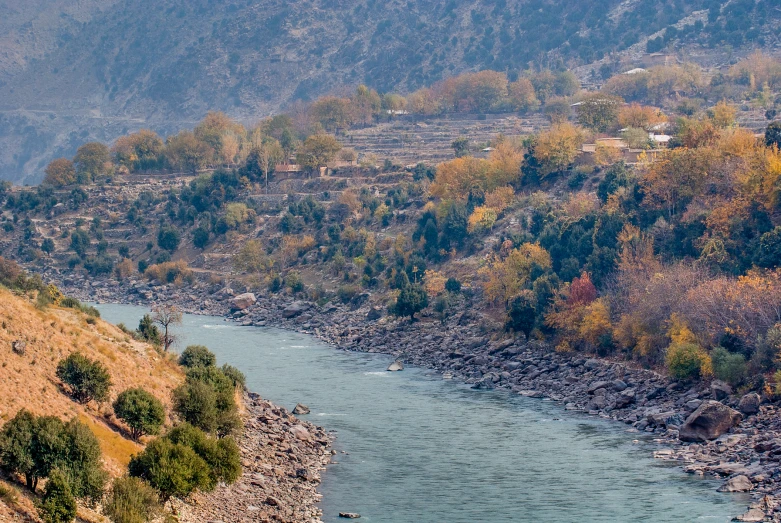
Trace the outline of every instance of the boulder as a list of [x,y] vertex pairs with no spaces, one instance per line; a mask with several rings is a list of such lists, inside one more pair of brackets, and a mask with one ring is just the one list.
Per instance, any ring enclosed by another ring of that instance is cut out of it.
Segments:
[[302,441],[308,441],[312,439],[311,433],[302,425],[295,425],[289,429],[292,435],[296,438]]
[[753,523],[761,522],[765,521],[765,512],[758,508],[751,508],[750,510],[743,514],[735,518],[735,522],[736,521],[748,523],[755,522]]
[[393,361],[395,362],[391,363],[387,369],[387,371],[393,371],[391,372],[400,371],[404,369],[403,363],[399,361]]
[[374,321],[379,319],[382,318],[383,314],[382,309],[379,307],[372,307],[369,311],[366,316],[367,321]]
[[752,483],[748,477],[744,475],[738,475],[731,478],[722,485],[718,490],[720,492],[746,492],[750,491],[753,487]]
[[293,414],[300,415],[305,415],[310,413],[310,409],[305,405],[298,403],[293,410]]
[[610,386],[610,382],[604,381],[598,381],[593,383],[588,387],[587,392],[590,394],[594,394],[597,390],[602,389],[604,389]]
[[618,395],[615,401],[615,407],[620,409],[625,407],[635,402],[636,398],[634,389],[625,389]]
[[297,316],[310,309],[312,307],[309,303],[302,301],[297,301],[292,303],[285,308],[282,313],[284,318],[292,318]]
[[235,297],[230,300],[230,305],[232,310],[244,310],[255,304],[257,301],[256,297],[254,293],[245,293]]
[[750,393],[743,396],[740,401],[738,406],[738,410],[745,415],[750,415],[758,413],[761,401],[761,397],[756,393]]
[[353,519],[357,519],[361,517],[360,514],[347,512],[340,512],[339,515],[340,518]]
[[695,442],[703,442],[715,439],[728,431],[742,420],[742,415],[738,412],[716,401],[709,400],[704,402],[688,417],[680,428],[679,437],[680,441]]
[[19,355],[25,355],[26,351],[26,347],[27,343],[25,341],[21,340],[17,340],[12,342],[12,348],[13,352]]
[[711,393],[714,399],[720,401],[730,396],[733,392],[732,388],[726,383],[722,381],[718,380],[714,380],[711,385]]

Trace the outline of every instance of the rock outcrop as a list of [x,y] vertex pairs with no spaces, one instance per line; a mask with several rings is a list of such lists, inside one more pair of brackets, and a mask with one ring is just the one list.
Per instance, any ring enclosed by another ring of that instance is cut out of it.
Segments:
[[247,309],[256,303],[257,299],[254,293],[245,293],[235,297],[230,300],[230,306],[232,310],[243,310]]
[[712,440],[717,438],[728,431],[740,422],[742,418],[741,414],[733,409],[717,401],[710,400],[701,404],[686,420],[680,428],[679,437],[682,441],[693,442],[698,442]]

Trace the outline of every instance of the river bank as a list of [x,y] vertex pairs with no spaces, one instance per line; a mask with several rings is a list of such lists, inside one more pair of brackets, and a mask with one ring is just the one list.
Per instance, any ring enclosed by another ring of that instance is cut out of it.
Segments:
[[256,394],[247,392],[244,396],[244,430],[238,442],[241,452],[243,474],[237,482],[230,486],[220,485],[211,493],[194,495],[192,501],[176,503],[176,509],[180,523],[199,523],[207,521],[236,522],[243,521],[305,523],[320,522],[321,511],[316,505],[320,498],[317,489],[322,471],[331,459],[330,438],[323,429],[293,416],[287,410],[261,398]]
[[402,362],[437,369],[444,377],[462,380],[476,388],[504,388],[532,397],[546,397],[562,404],[565,408],[616,420],[631,426],[632,430],[653,434],[661,445],[655,456],[680,464],[688,473],[712,474],[725,479],[724,488],[731,491],[750,491],[757,501],[740,521],[781,521],[777,508],[781,489],[781,424],[778,420],[778,407],[763,400],[754,410],[744,399],[742,421],[728,433],[712,441],[693,443],[679,441],[679,430],[688,416],[705,402],[716,401],[740,410],[742,399],[721,383],[685,386],[655,372],[608,360],[586,358],[578,354],[557,354],[543,343],[518,339],[493,339],[480,318],[464,306],[444,323],[427,318],[414,324],[386,317],[367,297],[348,306],[328,304],[323,308],[277,295],[237,298],[234,290],[201,285],[183,290],[172,287],[151,287],[146,283],[91,282],[88,286],[59,281],[67,292],[83,299],[150,305],[158,301],[175,302],[187,312],[228,316],[242,325],[275,326],[311,334],[340,349],[391,354]]

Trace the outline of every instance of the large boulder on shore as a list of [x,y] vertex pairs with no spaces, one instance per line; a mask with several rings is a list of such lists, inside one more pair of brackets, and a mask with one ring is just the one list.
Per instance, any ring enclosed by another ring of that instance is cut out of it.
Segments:
[[254,293],[245,293],[235,297],[231,299],[230,304],[232,310],[244,310],[255,304],[257,301],[256,297]]
[[715,439],[728,431],[742,420],[742,414],[716,401],[709,400],[704,402],[688,417],[680,428],[679,433],[679,439],[682,441],[693,442],[703,442]]
[[758,413],[761,402],[761,397],[756,393],[748,393],[742,397],[739,403],[738,407],[739,411],[745,415],[750,415]]
[[292,303],[285,308],[282,313],[284,318],[292,318],[297,316],[310,309],[312,304],[302,301],[297,301]]

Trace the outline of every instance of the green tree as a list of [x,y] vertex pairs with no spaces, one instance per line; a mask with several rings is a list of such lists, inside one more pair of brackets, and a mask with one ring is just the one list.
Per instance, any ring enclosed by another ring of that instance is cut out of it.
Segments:
[[45,238],[42,242],[41,246],[41,250],[47,254],[51,254],[55,250],[55,246],[54,241],[50,238]]
[[759,240],[759,244],[754,254],[754,262],[757,266],[765,268],[772,268],[781,266],[781,225],[762,235]]
[[217,396],[213,388],[208,384],[198,380],[189,378],[173,391],[173,404],[174,410],[183,420],[208,433],[214,433],[217,429],[217,423],[218,413],[216,404]]
[[765,143],[767,147],[773,146],[781,148],[781,121],[775,121],[768,124],[765,133]]
[[28,488],[34,489],[37,482],[37,477],[34,472],[35,468],[35,462],[33,454],[32,443],[36,429],[36,419],[34,415],[25,409],[21,409],[17,414],[4,425],[0,434],[0,468],[9,473],[23,475]]
[[577,104],[578,119],[578,123],[583,126],[599,132],[605,132],[609,129],[614,126],[617,121],[619,110],[623,101],[620,97],[598,93],[594,93],[586,96]]
[[77,504],[65,474],[58,470],[54,470],[49,480],[46,485],[39,508],[39,514],[45,523],[69,523],[73,521],[77,514]]
[[172,253],[177,250],[180,243],[180,235],[176,228],[170,226],[166,226],[159,229],[157,237],[157,243],[159,247]]
[[161,345],[161,335],[151,315],[145,314],[140,321],[137,331],[139,337],[143,340],[154,345]]
[[145,523],[153,519],[160,513],[161,509],[157,492],[145,481],[137,477],[127,476],[115,480],[103,508],[103,513],[109,517],[113,523]]
[[132,457],[129,466],[129,472],[131,476],[140,478],[146,481],[159,492],[163,501],[168,501],[172,496],[184,498],[196,490],[207,491],[214,486],[210,468],[207,463],[188,446],[174,443],[166,438],[158,438],[149,444],[142,453]]
[[536,306],[536,300],[530,290],[513,298],[509,303],[507,307],[508,319],[506,323],[506,329],[521,332],[528,338],[535,325],[537,315]]
[[131,431],[131,436],[135,441],[144,435],[154,435],[159,433],[161,427],[165,420],[165,410],[163,404],[152,394],[141,388],[134,388],[126,390],[119,394],[113,404],[113,409],[117,417],[127,424]]
[[110,152],[107,146],[98,142],[90,142],[79,147],[73,160],[75,165],[77,182],[83,184],[89,183],[100,177],[108,174],[111,167],[111,159]]
[[179,360],[179,364],[185,367],[190,368],[201,366],[206,367],[212,367],[216,365],[216,356],[206,347],[202,345],[189,345],[180,355]]
[[225,438],[217,439],[210,436],[203,431],[187,423],[182,423],[172,429],[165,437],[173,443],[184,445],[190,448],[210,466],[211,485],[215,485],[220,481],[229,484],[234,483],[241,475],[240,449],[232,438]]
[[100,443],[88,426],[74,418],[63,425],[62,438],[65,442],[65,452],[57,466],[67,475],[74,496],[87,499],[94,504],[103,497],[107,477],[107,473],[102,469]]
[[84,258],[87,250],[91,244],[88,233],[80,228],[76,228],[71,234],[71,248],[79,257]]
[[470,143],[468,138],[463,137],[459,138],[452,142],[451,146],[454,151],[455,157],[460,158],[468,155],[470,151],[469,152],[469,148]]
[[411,320],[414,320],[414,315],[428,306],[428,295],[421,285],[409,285],[401,289],[400,293],[395,303],[391,306],[390,311],[394,315],[402,317],[409,316]]
[[70,387],[72,396],[80,403],[85,404],[94,399],[99,402],[105,401],[108,397],[111,381],[108,371],[100,362],[92,360],[77,352],[70,355],[65,359],[60,361],[57,367],[56,374],[62,381]]

